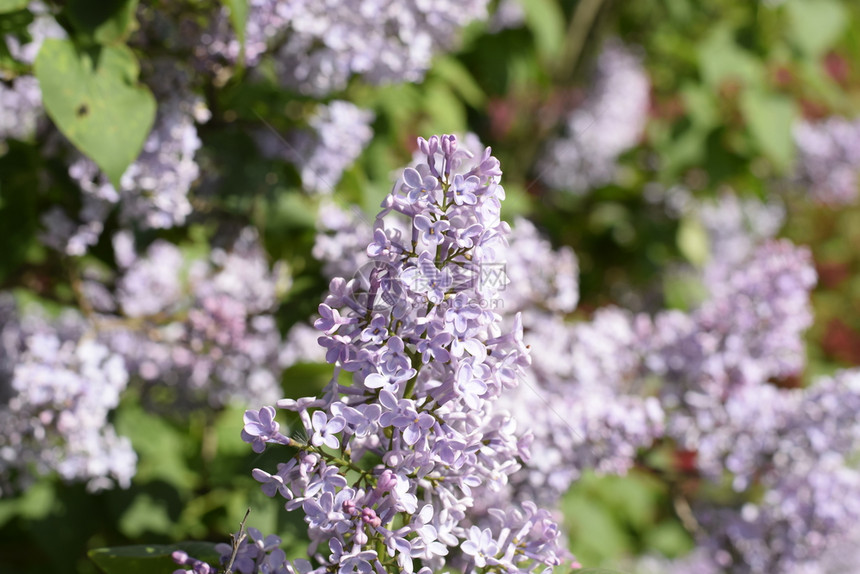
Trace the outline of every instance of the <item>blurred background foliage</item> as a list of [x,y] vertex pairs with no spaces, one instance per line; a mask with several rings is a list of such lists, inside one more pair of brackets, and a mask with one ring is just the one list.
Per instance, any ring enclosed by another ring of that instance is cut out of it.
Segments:
[[[798,120],[860,114],[860,4],[849,0],[788,0],[778,6],[751,0],[521,0],[522,21],[499,31],[480,21],[465,29],[457,51],[437,56],[422,83],[373,86],[354,78],[338,97],[374,112],[373,138],[335,188],[337,200],[360,205],[370,219],[390,187],[392,171],[408,162],[417,135],[475,132],[501,160],[507,194],[503,216],[529,216],[555,244],[573,246],[581,267],[581,316],[612,301],[643,311],[662,305],[684,308],[695,296],[667,270],[683,263],[699,265],[708,248],[695,221],[671,214],[648,190],[682,187],[698,197],[716,196],[726,189],[763,199],[777,192],[787,199],[786,236],[812,248],[820,280],[814,295],[815,324],[808,334],[810,375],[860,363],[860,209],[855,205],[833,207],[815,203],[792,176],[797,158],[792,129]],[[256,456],[239,438],[242,405],[185,418],[142,408],[141,398],[129,390],[112,416],[119,434],[130,437],[140,462],[131,487],[92,494],[80,486],[45,477],[17,497],[0,499],[0,561],[3,573],[96,572],[85,551],[99,546],[225,539],[250,506],[252,526],[281,535],[290,555],[303,555],[303,522],[264,499],[249,471],[281,457],[274,448]],[[212,115],[199,129],[201,180],[193,198],[196,214],[182,227],[143,233],[143,244],[162,236],[188,249],[202,249],[224,226],[252,224],[260,230],[270,258],[287,261],[293,280],[276,316],[281,332],[313,315],[326,284],[312,253],[319,197],[304,193],[296,166],[260,154],[249,134],[249,125],[281,133],[304,126],[317,100],[280,87],[265,60],[254,75],[240,65],[192,79]],[[214,6],[212,1],[58,0],[49,4],[72,40],[59,40],[33,64],[49,115],[62,132],[115,182],[139,149],[153,121],[156,106],[148,90],[130,84],[160,49],[138,37],[138,23],[161,11],[175,20],[205,21]],[[79,197],[62,161],[32,142],[7,140],[0,151],[0,283],[5,291],[61,305],[77,305],[76,278],[84,264],[114,265],[107,232],[84,258],[65,257],[40,243],[41,215],[54,204],[74,208]],[[548,142],[562,133],[566,115],[588,92],[598,53],[607,38],[618,38],[639,52],[651,83],[648,121],[639,143],[621,156],[616,181],[579,195],[548,187],[541,179],[540,159]],[[656,551],[676,557],[693,547],[670,491],[644,469],[622,477],[584,476],[565,498],[563,509],[573,551],[585,565],[623,567],[619,557]],[[328,380],[329,367],[299,363],[283,372],[284,397],[312,394]],[[0,0],[0,32],[23,37],[32,18],[26,1]],[[122,102],[91,101],[87,109],[67,107],[76,91],[108,93]],[[0,67],[11,75],[30,72],[0,42]],[[243,0],[229,0],[235,26],[242,27]],[[102,69],[94,74],[85,57],[99,46]],[[120,225],[112,215],[105,229]],[[123,130],[110,129],[122,117]]]

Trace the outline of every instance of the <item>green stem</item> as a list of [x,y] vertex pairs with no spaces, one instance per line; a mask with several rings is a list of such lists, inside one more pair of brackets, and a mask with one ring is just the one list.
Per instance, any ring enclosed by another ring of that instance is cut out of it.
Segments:
[[567,83],[571,78],[580,59],[586,41],[603,4],[605,0],[580,0],[577,4],[569,25],[556,74],[557,79],[562,83]]

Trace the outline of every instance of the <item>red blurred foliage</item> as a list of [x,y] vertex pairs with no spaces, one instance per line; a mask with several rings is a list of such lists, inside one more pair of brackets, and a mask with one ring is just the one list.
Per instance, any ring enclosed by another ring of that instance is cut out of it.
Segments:
[[860,334],[855,330],[838,318],[834,318],[828,324],[821,342],[821,346],[826,355],[841,362],[852,364],[856,364],[860,363]]
[[842,86],[846,86],[850,77],[851,68],[849,60],[845,58],[841,55],[835,52],[829,52],[824,58],[822,64],[824,69],[832,79]]
[[845,262],[828,261],[824,262],[816,262],[816,269],[818,276],[820,286],[829,289],[837,288],[842,282],[851,277],[852,273],[849,264]]
[[674,453],[674,459],[673,463],[675,468],[679,471],[685,473],[693,473],[697,472],[697,451],[693,450],[676,450]]

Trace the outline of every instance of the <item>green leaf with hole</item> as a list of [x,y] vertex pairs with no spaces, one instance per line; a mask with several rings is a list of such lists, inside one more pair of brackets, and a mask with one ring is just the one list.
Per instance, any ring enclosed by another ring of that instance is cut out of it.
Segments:
[[838,0],[792,0],[785,5],[788,13],[788,32],[793,43],[805,54],[812,57],[820,56],[833,46],[839,40],[850,20],[845,8]]
[[151,129],[155,117],[156,102],[148,88],[137,83],[139,68],[133,53],[125,46],[107,47],[85,52],[80,51],[68,40],[47,39],[42,47],[35,62],[35,73],[40,83],[45,109],[62,133],[82,152],[89,157],[103,170],[115,187],[119,188],[120,177],[138,155]]
[[171,572],[178,567],[172,559],[171,554],[178,549],[184,551],[190,556],[214,565],[218,564],[220,555],[215,549],[215,544],[207,542],[182,542],[177,544],[167,545],[143,545],[103,548],[89,550],[88,556],[104,574],[149,574],[163,572]]
[[28,4],[29,0],[0,0],[0,14],[12,12],[26,8]]
[[797,111],[794,102],[786,96],[761,90],[747,90],[741,96],[740,107],[752,137],[763,154],[769,158],[776,168],[784,173],[790,168],[794,160],[795,150],[792,129],[796,119]]

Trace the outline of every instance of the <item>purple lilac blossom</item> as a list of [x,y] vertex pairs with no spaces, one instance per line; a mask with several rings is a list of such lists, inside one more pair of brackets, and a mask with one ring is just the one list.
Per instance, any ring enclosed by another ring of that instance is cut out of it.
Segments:
[[[701,548],[683,564],[698,564],[705,571],[724,571],[726,557],[745,551],[751,563],[777,564],[776,552],[789,541],[796,550],[794,559],[809,569],[809,559],[840,543],[839,528],[849,531],[854,510],[850,489],[853,477],[825,445],[841,422],[825,423],[831,416],[818,414],[810,401],[833,404],[833,393],[822,387],[820,400],[814,392],[790,395],[767,383],[769,379],[789,375],[803,367],[803,332],[811,320],[808,297],[816,279],[807,250],[773,238],[782,221],[783,207],[723,195],[717,202],[688,205],[681,210],[701,220],[708,234],[711,256],[700,275],[713,278],[704,303],[688,312],[665,311],[651,317],[614,308],[601,309],[590,322],[569,323],[559,315],[571,312],[576,304],[575,260],[571,253],[555,252],[537,237],[533,227],[518,221],[505,252],[506,266],[504,291],[497,293],[509,322],[521,309],[525,343],[531,347],[532,369],[520,376],[521,384],[499,398],[531,432],[522,438],[532,456],[505,481],[470,488],[475,502],[466,514],[481,530],[487,526],[488,509],[530,499],[551,507],[584,469],[623,475],[634,463],[638,451],[664,435],[664,425],[680,447],[696,453],[697,471],[709,482],[728,470],[740,497],[764,487],[768,498],[743,514],[692,500],[696,517],[712,526],[713,537],[700,538]],[[826,449],[812,456],[826,461],[823,466],[803,465],[808,474],[784,467],[770,470],[774,445],[804,444],[804,440],[779,438],[787,413],[812,412],[801,435],[813,437]],[[326,234],[322,258],[334,262],[363,240],[371,242],[371,253],[389,260],[397,251],[386,234],[375,238],[359,218],[347,219],[340,213],[334,234]],[[849,502],[844,513],[818,504],[794,519],[786,512],[811,495],[823,503],[832,495]],[[415,193],[433,174],[408,171],[403,177],[406,201],[425,202],[425,192]],[[450,324],[448,354],[465,347],[457,340],[456,320]],[[856,440],[846,433],[835,448],[848,452]],[[417,350],[432,358],[433,344],[420,342]],[[729,572],[752,572],[737,562]],[[569,269],[553,278],[546,269]],[[848,413],[853,402],[843,398]],[[341,283],[332,292],[345,293]]]
[[[557,505],[561,497],[585,470],[592,470],[604,474],[624,474],[633,466],[638,449],[650,446],[663,433],[664,413],[656,397],[643,395],[638,383],[643,361],[643,344],[635,316],[623,310],[610,307],[599,310],[591,321],[575,323],[544,313],[524,313],[525,339],[532,351],[532,369],[516,392],[503,396],[503,404],[509,405],[517,419],[526,422],[533,436],[530,461],[510,481],[513,499],[531,498],[545,505]],[[536,418],[534,412],[545,412],[544,416]]]
[[650,338],[652,347],[648,357],[649,369],[671,381],[664,389],[664,394],[678,401],[694,392],[721,398],[738,387],[796,374],[804,365],[804,347],[802,335],[812,322],[809,294],[817,279],[808,249],[796,247],[786,240],[771,240],[763,243],[719,283],[709,285],[711,293],[707,301],[689,315],[672,311],[662,312],[655,317]]
[[106,344],[126,358],[132,377],[145,385],[169,385],[186,401],[219,407],[234,399],[256,405],[273,401],[278,397],[281,367],[278,358],[281,340],[273,314],[279,291],[284,288],[284,270],[280,264],[271,269],[254,230],[246,227],[229,249],[214,248],[206,260],[188,258],[176,245],[159,240],[150,245],[144,257],[127,252],[128,234],[120,233],[114,241],[123,272],[117,281],[116,301],[123,317],[134,319],[127,325],[109,316],[104,316],[105,328],[103,334]]
[[372,138],[373,132],[370,125],[374,117],[373,113],[362,109],[349,102],[337,100],[327,104],[320,104],[308,121],[309,128],[289,134],[285,139],[267,129],[257,132],[256,139],[261,152],[268,157],[280,157],[294,164],[300,173],[303,188],[309,193],[331,195],[340,180],[344,171],[352,165]]
[[43,114],[40,85],[34,76],[20,76],[10,81],[9,85],[0,82],[0,142],[10,139],[27,140],[35,134],[38,123]]
[[[35,77],[27,75],[8,77],[0,70],[0,142],[9,139],[27,140],[33,137],[40,119],[44,116],[39,84]],[[45,38],[65,38],[66,34],[63,29],[49,13],[43,2],[34,1],[29,3],[28,8],[34,17],[27,30],[30,40],[23,44],[16,36],[8,35],[0,37],[13,59],[19,62],[32,65]]]
[[700,557],[711,562],[715,571],[743,574],[826,572],[821,561],[832,561],[834,551],[850,542],[860,518],[860,473],[851,461],[858,451],[860,436],[855,410],[860,406],[860,374],[855,370],[820,379],[805,389],[782,389],[769,385],[748,386],[729,398],[725,405],[711,404],[708,416],[701,412],[698,418],[708,431],[702,438],[697,459],[700,472],[716,481],[728,470],[733,476],[732,486],[736,494],[734,504],[718,504],[706,499],[695,501],[692,508],[699,526]]
[[799,153],[798,164],[798,177],[801,185],[808,186],[812,198],[821,203],[831,205],[841,205],[853,203],[857,198],[860,187],[860,118],[850,119],[838,117],[831,117],[816,123],[804,121],[797,124],[794,129],[794,138]]
[[[274,428],[267,430],[268,441],[296,446],[299,452],[273,475],[259,469],[254,474],[267,493],[283,495],[288,510],[303,509],[312,542],[310,553],[320,573],[335,566],[344,571],[377,569],[427,572],[449,565],[468,569],[487,567],[526,571],[558,564],[567,559],[558,528],[548,513],[529,502],[488,510],[474,553],[459,546],[472,538],[466,516],[474,503],[473,490],[503,486],[528,452],[509,414],[493,407],[501,393],[516,386],[529,359],[520,328],[503,328],[501,315],[473,303],[497,296],[500,285],[480,282],[480,264],[503,258],[508,226],[499,220],[501,171],[489,148],[475,155],[459,147],[454,135],[418,140],[424,159],[415,169],[426,183],[432,175],[437,185],[419,198],[412,196],[409,176],[399,179],[373,226],[377,232],[369,248],[371,266],[365,281],[334,278],[321,312],[319,344],[328,349],[327,360],[335,365],[335,375],[322,396],[278,401],[278,407],[298,412],[309,443],[288,438]],[[453,183],[456,176],[477,178],[474,203],[455,201]],[[452,224],[439,232],[444,238],[425,241],[416,222],[418,215]],[[365,454],[380,458],[378,464],[347,479],[346,470],[357,470]],[[431,265],[439,275],[457,279],[446,284],[426,274]],[[250,442],[257,441],[259,422],[245,429]],[[338,372],[352,373],[352,385],[339,384]],[[434,348],[439,359],[417,352],[419,347]],[[263,410],[246,413],[248,422],[263,418]],[[466,243],[462,234],[477,226]],[[434,286],[416,281],[416,272]]]
[[542,178],[550,187],[582,195],[594,188],[612,183],[616,177],[618,157],[638,143],[648,118],[650,98],[650,83],[639,57],[618,41],[610,41],[604,47],[597,61],[596,79],[585,101],[567,117],[564,137],[551,143],[539,168]]
[[90,326],[78,315],[69,312],[50,322],[35,310],[19,318],[12,301],[5,299],[0,303],[2,318],[0,348],[2,371],[0,375],[0,478],[0,495],[6,495],[26,487],[38,476],[54,473],[69,481],[86,481],[89,489],[94,491],[118,485],[126,488],[135,472],[136,457],[127,438],[118,436],[108,419],[129,379],[123,359],[93,337]]
[[525,24],[525,13],[522,2],[525,0],[500,0],[492,14],[488,26],[488,31],[492,33],[497,33],[507,29],[520,28]]
[[726,281],[731,272],[743,264],[763,241],[775,237],[784,224],[785,218],[785,207],[778,198],[770,198],[765,202],[752,198],[742,198],[732,192],[725,192],[712,201],[702,200],[696,201],[691,199],[691,206],[686,210],[701,222],[707,234],[709,245],[710,257],[702,277],[705,285],[719,284]]
[[[344,89],[351,76],[358,75],[374,84],[421,80],[436,53],[454,48],[461,28],[473,21],[487,19],[487,0],[471,0],[464,2],[441,0],[432,3],[412,0],[383,1],[379,0],[325,1],[295,0],[287,3],[281,0],[255,0],[250,3],[246,31],[246,64],[255,65],[266,50],[271,52],[277,73],[282,83],[302,93],[319,96]],[[201,36],[200,55],[204,58],[219,57],[233,62],[239,57],[239,45],[223,11],[211,31]]]

